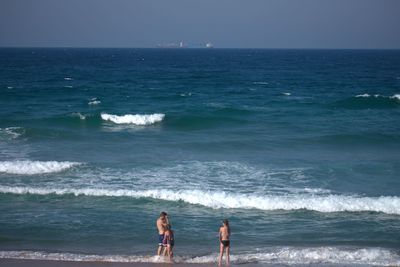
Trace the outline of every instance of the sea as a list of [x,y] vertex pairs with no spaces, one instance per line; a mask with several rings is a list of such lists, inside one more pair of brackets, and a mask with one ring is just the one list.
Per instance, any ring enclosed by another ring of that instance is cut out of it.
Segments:
[[155,256],[158,244],[156,221],[161,211],[168,212],[175,235],[175,261],[179,264],[215,264],[219,250],[218,232],[222,219],[228,219],[231,227],[231,264],[253,264],[287,266],[377,266],[400,265],[400,50],[301,50],[257,49],[122,49],[60,48],[0,48],[0,258],[76,261],[133,262],[163,262],[164,258]]

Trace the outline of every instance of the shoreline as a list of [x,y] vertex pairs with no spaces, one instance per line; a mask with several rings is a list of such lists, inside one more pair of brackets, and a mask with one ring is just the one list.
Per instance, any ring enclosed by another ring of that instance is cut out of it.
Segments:
[[[400,257],[398,249],[392,248],[381,248],[377,247],[373,248],[361,247],[357,248],[343,247],[273,247],[262,251],[258,251],[235,254],[231,254],[231,266],[237,266],[242,265],[248,267],[287,266],[394,266],[400,266]],[[217,253],[196,256],[182,255],[175,256],[173,262],[169,262],[167,258],[162,256],[148,255],[105,255],[87,254],[55,253],[39,251],[0,251],[0,267],[5,266],[10,267],[14,266],[19,267],[31,266],[36,267],[42,266],[69,267],[90,267],[113,266],[122,267],[126,266],[149,267],[170,267],[175,265],[185,267],[213,267],[217,266]]]
[[[184,267],[218,267],[217,263],[181,263],[183,262],[173,263],[162,262],[156,263],[132,262],[114,262],[92,261],[75,261],[53,260],[31,259],[16,259],[0,258],[0,267],[129,267],[171,267],[175,266]],[[305,264],[297,263],[292,264],[272,263],[232,263],[229,265],[223,264],[222,267],[240,266],[253,267],[276,267],[291,266],[306,267],[304,266],[313,267],[317,267],[321,266],[328,267],[333,267],[366,266],[377,266],[373,264],[361,264],[353,263],[355,264],[337,263],[314,263],[310,264],[304,263]],[[383,266],[394,267],[399,265],[392,265],[381,265]]]
[[[129,266],[144,267],[171,267],[175,265],[179,265],[181,267],[189,266],[192,267],[208,267],[217,266],[217,264],[207,263],[170,263],[164,262],[154,263],[132,262],[120,262],[86,261],[75,261],[53,260],[31,259],[16,259],[0,258],[0,266],[3,267],[53,267],[125,267]],[[245,264],[257,267],[262,265],[256,264]]]

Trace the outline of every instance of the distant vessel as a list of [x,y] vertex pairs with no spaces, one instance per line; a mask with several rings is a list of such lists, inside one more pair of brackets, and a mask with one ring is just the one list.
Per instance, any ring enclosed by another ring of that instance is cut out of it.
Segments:
[[188,44],[183,41],[178,42],[164,43],[157,44],[156,48],[214,48],[214,46],[212,42],[203,43],[193,44],[188,45]]
[[178,42],[180,43],[168,43],[158,44],[157,47],[160,48],[185,48],[187,47],[183,41]]

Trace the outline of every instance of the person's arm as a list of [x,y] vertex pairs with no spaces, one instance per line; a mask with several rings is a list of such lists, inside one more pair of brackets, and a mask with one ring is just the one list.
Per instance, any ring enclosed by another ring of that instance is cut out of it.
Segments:
[[219,230],[219,241],[221,242],[222,241],[222,237],[221,228]]

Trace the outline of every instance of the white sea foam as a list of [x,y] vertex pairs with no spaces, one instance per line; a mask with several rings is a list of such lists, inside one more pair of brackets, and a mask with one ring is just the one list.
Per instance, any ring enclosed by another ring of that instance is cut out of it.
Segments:
[[[400,256],[393,251],[381,248],[370,248],[350,249],[334,247],[297,248],[291,247],[283,247],[281,248],[271,249],[268,251],[238,255],[232,255],[231,258],[232,262],[238,264],[263,262],[261,263],[288,264],[357,264],[380,265],[396,265],[400,263]],[[185,260],[189,263],[209,263],[216,262],[217,256],[216,254],[214,255],[209,255]]]
[[74,87],[70,85],[66,85],[63,87],[68,88],[72,88]]
[[78,117],[82,120],[85,120],[86,118],[86,116],[78,112],[74,113],[73,113],[70,115]]
[[259,82],[253,82],[253,84],[260,85],[267,85],[270,83],[262,81],[257,81]]
[[292,94],[289,92],[283,92],[284,95],[289,96]]
[[160,122],[164,119],[165,115],[166,114],[148,114],[150,115],[144,114],[143,115],[139,114],[133,115],[129,114],[121,116],[103,113],[101,116],[102,119],[107,121],[111,121],[117,124],[124,124],[145,125],[150,125],[155,123]]
[[7,86],[7,89],[13,89],[13,87],[11,86]]
[[101,101],[97,100],[92,100],[94,101],[90,101],[89,100],[88,105],[96,105],[101,104]]
[[366,93],[365,94],[361,94],[355,96],[357,97],[370,97],[370,95]]
[[400,100],[400,94],[394,94],[394,95],[390,97],[397,100]]
[[321,212],[360,212],[369,211],[400,215],[400,197],[389,196],[373,197],[363,197],[329,194],[331,195],[296,194],[257,196],[259,195],[238,194],[197,190],[182,190],[178,191],[162,189],[160,190],[139,190],[117,189],[91,188],[72,188],[22,187],[0,186],[0,193],[27,194],[47,195],[52,194],[61,195],[72,194],[76,196],[82,195],[91,196],[129,197],[136,198],[150,198],[168,201],[182,201],[190,204],[199,205],[215,209],[221,208],[240,209],[279,210],[298,210],[303,209]]
[[356,97],[362,97],[366,98],[370,97],[379,98],[388,98],[398,100],[400,100],[400,94],[395,94],[391,96],[386,96],[378,94],[371,95],[367,93],[363,94],[356,95]]
[[14,174],[23,174],[30,175],[48,173],[58,172],[63,171],[72,167],[81,164],[76,162],[72,162],[64,161],[66,162],[50,161],[33,161],[26,160],[22,161],[0,161],[0,172]]
[[191,92],[187,93],[182,93],[179,95],[183,97],[190,96],[193,94]]
[[4,138],[9,140],[18,138],[20,136],[25,132],[23,128],[19,127],[8,127],[4,128],[0,128],[0,138]]
[[70,77],[65,77],[64,80],[74,80]]
[[[231,259],[232,263],[237,264],[255,263],[259,262],[263,263],[284,264],[358,264],[379,266],[396,265],[400,265],[400,258],[398,254],[391,250],[383,248],[352,248],[330,247],[310,247],[306,248],[294,247],[278,247],[274,248],[267,248],[254,253],[232,254]],[[144,263],[152,263],[167,262],[165,257],[149,255],[94,255],[66,253],[53,253],[37,251],[0,251],[0,258],[17,259],[51,260],[58,261],[101,262],[121,262]],[[179,263],[185,263],[208,264],[217,262],[217,254],[210,254],[203,256],[178,256],[174,257],[174,262]]]

